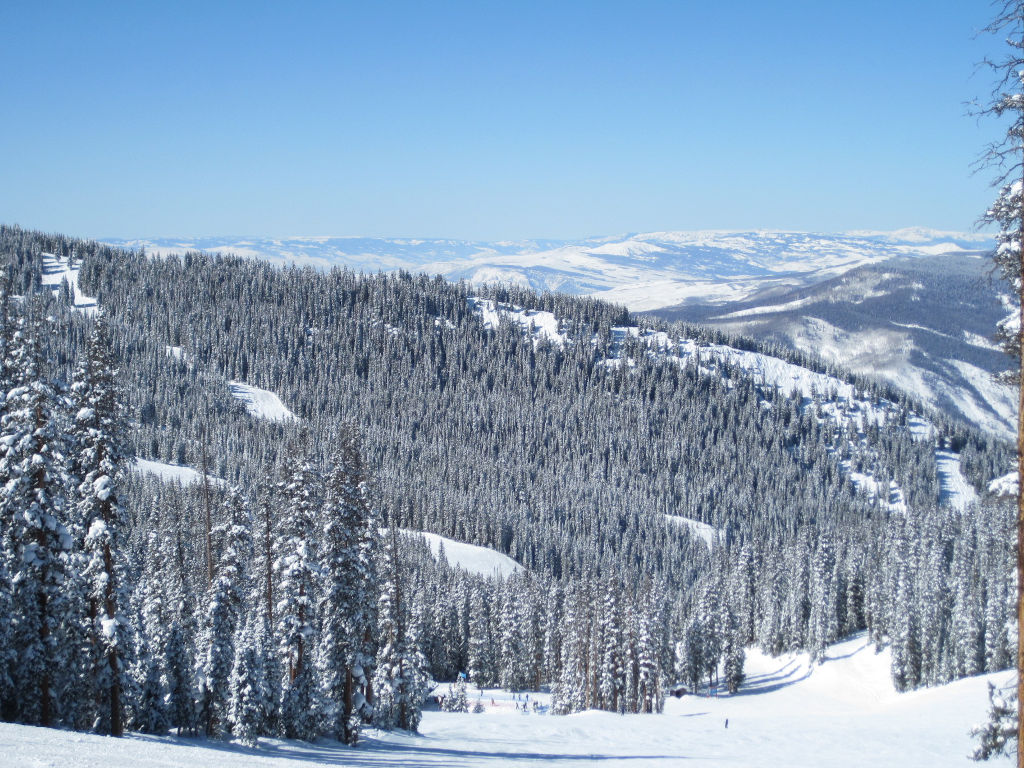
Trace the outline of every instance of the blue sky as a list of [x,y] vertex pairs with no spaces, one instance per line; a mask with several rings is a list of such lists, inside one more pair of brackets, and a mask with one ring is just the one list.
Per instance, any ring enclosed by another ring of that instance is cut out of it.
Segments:
[[992,13],[982,0],[815,2],[555,2],[163,3],[5,2],[0,3],[0,100],[0,222],[90,237],[198,235],[299,235],[436,236],[478,239],[581,236],[667,229],[762,228],[831,231],[916,225],[969,230],[992,197],[988,175],[971,175],[970,164],[999,127],[967,116],[964,102],[987,95],[991,78],[974,65],[1000,46],[991,36],[974,37]]

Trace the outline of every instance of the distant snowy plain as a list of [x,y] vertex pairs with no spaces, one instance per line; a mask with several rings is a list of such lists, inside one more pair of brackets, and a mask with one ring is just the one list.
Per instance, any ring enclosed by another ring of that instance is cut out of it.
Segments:
[[[425,711],[419,735],[366,729],[362,743],[356,750],[328,741],[312,744],[282,740],[261,740],[259,749],[200,739],[135,735],[119,740],[99,736],[0,723],[0,766],[71,768],[194,768],[198,766],[297,768],[314,765],[368,767],[478,768],[543,765],[562,767],[590,764],[620,768],[666,768],[673,766],[788,768],[939,768],[974,765],[967,757],[974,747],[968,728],[985,718],[988,680],[1005,683],[1006,673],[970,678],[939,687],[900,694],[894,691],[889,676],[890,653],[878,653],[862,634],[831,647],[822,665],[814,664],[803,653],[770,658],[752,649],[748,654],[746,684],[738,695],[669,697],[663,715],[622,715],[592,711],[563,716],[518,711],[515,695],[499,691],[469,689],[469,702],[480,701],[485,711],[477,715]],[[548,704],[548,694],[530,693],[530,700]],[[998,759],[993,765],[1010,765],[1009,759]]]

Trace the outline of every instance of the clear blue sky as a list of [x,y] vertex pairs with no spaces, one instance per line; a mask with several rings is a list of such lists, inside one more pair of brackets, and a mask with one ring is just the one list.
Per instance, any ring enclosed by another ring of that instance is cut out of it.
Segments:
[[969,230],[992,196],[987,175],[972,176],[969,165],[999,128],[967,116],[964,101],[988,94],[991,78],[974,64],[1001,46],[991,37],[974,38],[993,10],[985,0],[642,2],[421,2],[69,3],[5,0],[0,5],[0,222],[90,237],[317,234],[475,238],[575,237],[661,229],[764,228],[830,231],[915,225]]

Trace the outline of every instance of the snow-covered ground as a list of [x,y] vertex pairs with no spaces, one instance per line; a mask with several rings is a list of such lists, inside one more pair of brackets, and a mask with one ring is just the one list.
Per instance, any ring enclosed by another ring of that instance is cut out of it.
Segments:
[[43,269],[41,277],[41,284],[49,287],[56,292],[62,283],[66,279],[73,292],[75,308],[84,313],[91,314],[97,311],[97,299],[83,295],[78,285],[79,267],[69,268],[66,260],[49,253],[43,253]]
[[284,421],[298,418],[283,403],[276,393],[237,381],[229,381],[229,385],[233,396],[244,403],[249,413],[255,417],[275,421]]
[[[154,475],[164,482],[176,482],[184,485],[188,485],[200,483],[202,479],[201,473],[194,469],[186,466],[176,465],[140,458],[136,458],[133,463],[132,470],[140,474]],[[222,479],[207,475],[211,484],[223,486],[227,483]]]
[[956,509],[963,510],[969,505],[977,501],[977,493],[964,477],[961,471],[959,455],[947,450],[937,450],[936,455],[936,468],[941,490],[940,501]]
[[[449,766],[456,768],[543,765],[567,767],[594,764],[611,767],[654,768],[681,766],[784,768],[941,768],[973,765],[967,756],[975,746],[968,729],[985,718],[988,680],[1004,684],[1007,673],[971,678],[941,687],[897,694],[889,680],[889,652],[877,653],[862,635],[832,647],[822,665],[813,665],[802,653],[771,659],[755,651],[748,652],[747,683],[737,696],[669,698],[663,715],[619,715],[595,711],[560,717],[516,709],[516,696],[502,692],[469,690],[469,702],[482,701],[482,714],[455,714],[431,710],[424,712],[419,735],[368,730],[360,747],[352,749],[328,741],[313,744],[263,739],[259,748],[189,739],[132,735],[122,740],[0,723],[0,765],[64,768],[192,768],[199,765],[232,768],[299,768],[303,765],[351,766],[361,768]],[[546,705],[549,697],[531,693],[530,698]]]
[[665,514],[665,518],[669,522],[676,525],[682,525],[688,528],[692,534],[701,539],[707,544],[709,548],[712,548],[722,535],[722,531],[708,524],[682,516]]
[[427,542],[436,558],[443,543],[446,560],[451,565],[486,577],[495,576],[504,578],[523,570],[523,566],[505,555],[485,547],[459,542],[452,539],[431,533],[406,530],[401,530],[405,535],[421,535]]
[[480,316],[485,328],[496,329],[503,318],[521,326],[525,332],[533,336],[535,347],[541,339],[546,339],[557,345],[563,345],[567,336],[560,331],[559,320],[550,312],[526,309],[485,299],[469,298],[470,305]]
[[989,484],[988,491],[998,496],[1016,496],[1018,492],[1018,474],[1016,470],[1007,474],[994,479]]

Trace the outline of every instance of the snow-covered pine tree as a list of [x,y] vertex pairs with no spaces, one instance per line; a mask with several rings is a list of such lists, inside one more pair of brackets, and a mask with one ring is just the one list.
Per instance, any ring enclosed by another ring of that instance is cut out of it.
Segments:
[[485,595],[486,586],[476,581],[471,588],[468,651],[469,678],[480,688],[488,687],[496,682],[494,670],[494,657],[489,609],[490,604]]
[[636,634],[636,697],[631,712],[648,713],[662,712],[665,696],[662,681],[659,644],[657,628],[660,622],[661,604],[664,602],[659,590],[653,588],[648,590],[634,612],[635,617],[634,621],[638,624]]
[[525,658],[526,651],[524,646],[525,628],[522,618],[521,585],[517,579],[511,577],[504,584],[501,590],[502,599],[499,617],[500,644],[499,665],[500,672],[499,683],[502,688],[514,691],[521,690],[527,682],[528,674]]
[[[6,720],[14,719],[17,703],[17,690],[14,684],[13,667],[17,661],[12,577],[18,567],[15,558],[14,519],[6,514],[0,514],[0,717]],[[11,343],[13,332],[13,320],[10,310],[10,280],[6,270],[0,269],[0,431],[5,421],[7,410],[7,396],[14,383],[10,365]],[[2,457],[6,454],[8,447],[6,443],[0,442],[0,485],[5,485],[8,479]]]
[[406,611],[403,593],[404,578],[399,558],[399,547],[397,530],[392,522],[389,532],[384,538],[382,550],[382,580],[378,615],[382,645],[377,655],[374,685],[376,696],[374,720],[379,727],[417,731],[420,720],[424,689],[423,671],[418,668],[417,653],[408,634]]
[[469,706],[467,698],[467,688],[465,678],[460,675],[455,682],[449,685],[447,694],[444,699],[442,705],[442,709],[447,712],[464,713],[469,712]]
[[621,583],[609,578],[604,585],[604,591],[599,620],[601,651],[600,664],[598,668],[598,688],[599,696],[598,707],[610,711],[626,711],[626,705],[624,700],[626,676],[624,653],[625,649],[623,619],[618,597],[622,589]]
[[266,650],[261,618],[250,616],[236,637],[234,661],[229,681],[229,697],[227,717],[233,735],[248,746],[257,746],[259,736],[265,732],[269,692],[267,684],[267,671],[264,664]]
[[224,499],[223,524],[212,530],[213,539],[220,544],[214,578],[208,591],[199,645],[200,715],[207,736],[223,735],[228,727],[229,681],[234,664],[235,638],[243,623],[245,587],[249,581],[250,566],[253,558],[252,514],[240,488],[234,485]]
[[744,639],[744,630],[739,619],[727,608],[724,623],[723,674],[725,685],[730,694],[736,694],[745,678],[744,668],[745,658]]
[[564,624],[562,647],[561,672],[552,689],[552,713],[565,714],[585,710],[589,704],[591,671],[590,640],[594,629],[590,610],[591,592],[586,582],[575,582],[566,587],[564,603]]
[[322,588],[319,605],[320,629],[319,665],[324,695],[331,705],[327,714],[327,727],[335,737],[353,746],[357,741],[361,712],[356,703],[366,702],[366,667],[370,666],[365,649],[366,639],[372,635],[375,588],[372,551],[377,535],[367,496],[367,487],[361,459],[353,437],[347,433],[343,438],[343,451],[331,460],[321,518]]
[[15,650],[19,661],[14,667],[15,717],[21,721],[48,726],[54,725],[61,712],[54,694],[64,686],[58,679],[69,666],[62,663],[62,655],[72,649],[61,643],[68,615],[67,556],[73,546],[67,523],[67,491],[70,480],[66,464],[65,428],[61,421],[68,405],[57,383],[49,378],[44,368],[41,340],[44,329],[38,315],[42,308],[29,306],[29,315],[15,335],[12,367],[17,373],[16,385],[8,393],[0,431],[6,450],[0,461],[0,476],[7,481],[0,490],[0,516],[9,521],[14,570],[12,600]]
[[316,602],[317,580],[320,574],[319,547],[320,532],[317,528],[320,502],[320,478],[310,459],[301,459],[285,476],[279,487],[283,504],[275,549],[278,598],[275,610],[279,648],[285,669],[282,694],[281,717],[286,737],[310,740],[320,735],[321,710],[315,677],[315,652],[317,643]]
[[116,736],[123,735],[124,692],[130,689],[131,656],[134,649],[133,630],[127,611],[130,593],[124,551],[128,522],[118,493],[127,456],[125,445],[127,427],[123,418],[117,368],[111,352],[106,320],[102,314],[97,318],[83,359],[77,369],[72,383],[74,465],[77,484],[74,520],[84,535],[83,572],[75,577],[83,580],[86,601],[87,675],[93,688],[96,730]]

